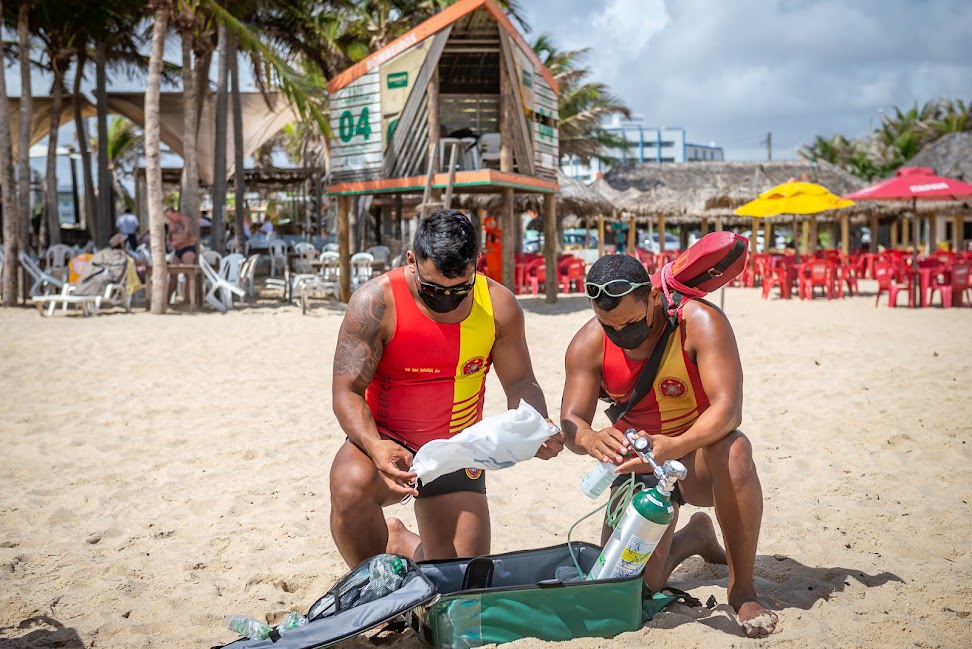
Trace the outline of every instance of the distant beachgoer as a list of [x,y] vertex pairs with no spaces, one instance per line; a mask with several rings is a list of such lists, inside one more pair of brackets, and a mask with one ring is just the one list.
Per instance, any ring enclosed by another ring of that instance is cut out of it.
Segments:
[[[624,460],[629,444],[622,431],[632,427],[650,440],[656,461],[679,460],[689,472],[671,494],[676,516],[654,550],[643,573],[649,588],[658,593],[679,563],[697,553],[709,562],[729,563],[728,599],[748,637],[759,637],[775,632],[778,616],[758,601],[752,577],[763,507],[762,493],[749,440],[738,429],[742,411],[742,371],[737,345],[728,319],[718,308],[699,298],[685,302],[678,330],[669,337],[652,390],[613,425],[596,431],[591,426],[600,394],[627,404],[640,372],[661,336],[667,316],[659,287],[652,286],[649,274],[634,257],[610,254],[592,264],[584,287],[595,314],[577,333],[566,351],[566,376],[561,415],[567,445],[573,452],[618,465],[618,474],[633,473],[649,488],[657,483],[649,465],[637,458]],[[679,503],[715,508],[723,533],[725,550],[718,544],[710,517],[702,512],[696,513],[682,530],[675,534]],[[606,543],[612,531],[605,523],[601,543]],[[616,490],[628,476],[620,475],[612,487]]]
[[140,224],[137,216],[133,214],[130,208],[126,208],[124,212],[116,219],[116,227],[119,233],[125,236],[127,245],[131,250],[135,250],[138,245],[138,239],[137,234]]
[[175,251],[172,263],[191,265],[195,263],[197,254],[197,238],[192,229],[192,225],[188,216],[168,207],[165,212],[168,226],[167,239],[167,245]]
[[[452,437],[481,419],[487,373],[492,363],[507,395],[507,404],[514,409],[522,398],[546,417],[546,404],[532,367],[524,331],[524,317],[520,304],[506,287],[475,272],[480,254],[476,232],[466,216],[456,210],[438,210],[418,223],[413,249],[406,252],[408,264],[368,281],[352,294],[337,340],[332,379],[333,409],[347,438],[333,460],[330,475],[330,532],[343,558],[352,567],[367,558],[386,551],[420,559],[467,557],[489,554],[490,524],[484,471],[464,468],[416,488],[410,467],[414,453],[427,442]],[[406,528],[397,518],[384,519],[381,508],[399,502],[407,495],[414,496],[418,535]],[[542,445],[536,457],[549,460],[563,449],[562,435],[558,432]]]

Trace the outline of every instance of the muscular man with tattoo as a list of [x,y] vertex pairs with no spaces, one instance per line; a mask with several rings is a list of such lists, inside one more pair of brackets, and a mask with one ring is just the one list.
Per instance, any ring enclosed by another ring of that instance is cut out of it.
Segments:
[[[489,554],[490,526],[484,471],[463,469],[416,488],[410,467],[413,454],[428,441],[451,437],[482,418],[486,374],[493,364],[512,409],[523,399],[546,416],[545,400],[533,372],[524,332],[524,317],[518,302],[507,288],[476,272],[480,249],[475,229],[464,215],[454,210],[439,210],[420,222],[405,265],[364,284],[352,296],[339,334],[333,366],[332,392],[334,413],[348,438],[335,456],[330,473],[331,533],[344,559],[352,566],[371,556],[387,551],[423,560]],[[408,530],[397,518],[384,519],[382,509],[410,495],[414,496],[418,535]],[[545,442],[536,455],[543,460],[555,457],[564,447],[560,432]]]

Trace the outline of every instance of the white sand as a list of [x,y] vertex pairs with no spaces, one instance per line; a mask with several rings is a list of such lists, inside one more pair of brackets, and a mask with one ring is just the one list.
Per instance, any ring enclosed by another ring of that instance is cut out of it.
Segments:
[[[343,437],[331,412],[329,378],[341,308],[318,306],[308,318],[292,307],[241,309],[226,315],[123,315],[40,318],[32,309],[0,309],[0,404],[3,452],[0,456],[0,647],[205,647],[234,638],[221,627],[224,614],[241,613],[276,621],[288,610],[305,609],[346,570],[328,533],[328,466]],[[755,574],[762,596],[781,613],[780,632],[760,645],[779,647],[972,647],[972,441],[972,309],[875,310],[872,296],[832,302],[762,301],[755,290],[728,289],[725,304],[738,336],[746,378],[744,430],[752,439],[765,495],[765,511]],[[490,475],[494,552],[561,543],[570,524],[592,507],[576,486],[593,461],[567,453],[550,463],[533,462]],[[720,604],[712,611],[675,607],[638,632],[618,636],[613,647],[750,647],[726,607],[727,569],[692,558],[673,575],[673,583],[704,601],[712,594]],[[573,333],[591,315],[585,300],[573,298],[552,307],[526,299],[528,337],[537,374],[555,416],[563,384],[563,354]],[[503,393],[493,375],[487,399],[487,415],[504,409]],[[578,639],[564,647],[607,647],[607,639]],[[579,538],[596,539],[598,523],[582,525]],[[393,646],[417,649],[420,642],[408,635]],[[388,511],[413,522],[410,506]],[[537,647],[544,643],[527,639],[516,647]]]

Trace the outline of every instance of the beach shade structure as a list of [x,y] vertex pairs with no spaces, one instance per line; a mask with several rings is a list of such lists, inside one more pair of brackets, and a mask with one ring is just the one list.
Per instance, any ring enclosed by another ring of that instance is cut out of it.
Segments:
[[[936,175],[935,170],[928,167],[903,167],[898,169],[895,176],[847,195],[846,199],[870,201],[911,201],[915,208],[917,201],[958,201],[972,198],[972,184],[962,181]],[[920,234],[919,218],[914,218],[913,223],[913,268],[917,268],[918,245]],[[915,282],[915,292],[919,291],[918,282]]]
[[[853,206],[855,202],[833,194],[824,186],[813,183],[790,180],[759,194],[757,198],[734,210],[737,215],[758,218],[775,216],[783,214],[803,215],[820,213],[825,211]],[[796,261],[799,261],[799,251],[795,245]],[[794,239],[796,235],[796,228],[794,222]]]

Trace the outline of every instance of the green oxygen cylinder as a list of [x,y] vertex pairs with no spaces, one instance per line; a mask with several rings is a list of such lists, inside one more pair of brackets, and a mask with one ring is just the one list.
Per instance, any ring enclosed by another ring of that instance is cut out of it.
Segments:
[[639,573],[647,562],[659,541],[674,518],[674,510],[671,502],[670,495],[677,481],[683,479],[687,474],[685,467],[679,461],[667,461],[662,468],[656,465],[645,438],[638,438],[638,442],[632,446],[639,455],[653,466],[658,482],[656,487],[636,494],[626,509],[614,532],[587,576],[588,580],[628,577]]

